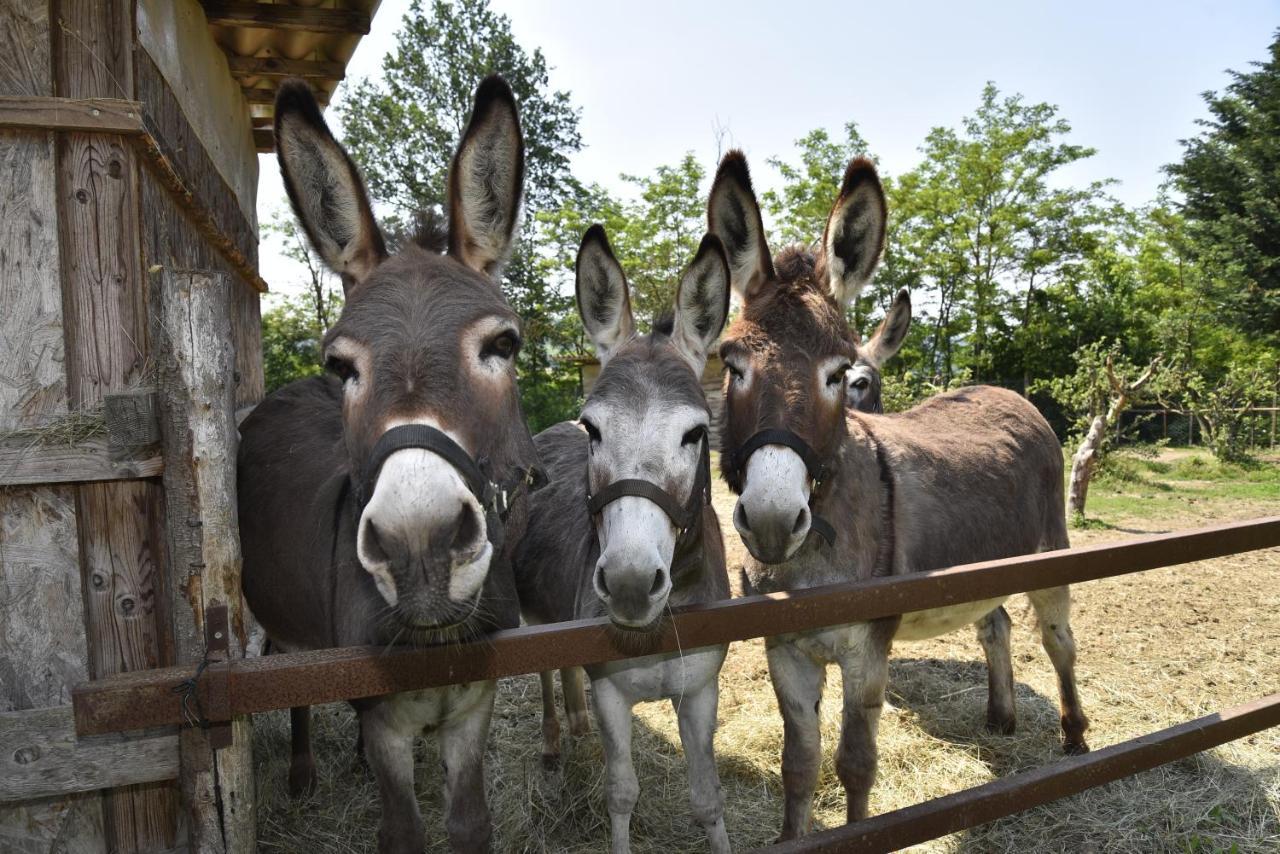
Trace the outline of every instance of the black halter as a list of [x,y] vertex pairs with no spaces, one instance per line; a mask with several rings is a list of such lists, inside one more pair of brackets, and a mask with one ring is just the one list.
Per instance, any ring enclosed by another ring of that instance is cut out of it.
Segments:
[[665,490],[650,481],[641,479],[620,479],[607,485],[594,495],[587,494],[588,511],[593,517],[599,514],[605,506],[625,496],[644,498],[656,504],[671,520],[683,536],[693,529],[701,514],[703,506],[711,504],[711,485],[709,441],[705,432],[700,441],[701,445],[700,459],[693,486],[687,502],[682,504]]
[[812,448],[800,436],[789,430],[775,428],[762,430],[753,435],[734,452],[732,459],[732,469],[738,483],[742,483],[750,456],[764,446],[777,445],[789,448],[800,456],[813,483],[809,499],[811,521],[810,530],[817,533],[830,545],[834,545],[835,529],[831,524],[815,512],[812,507],[818,489],[828,474],[826,465]]
[[359,507],[363,508],[371,497],[381,468],[388,457],[399,450],[415,448],[429,451],[441,457],[455,469],[484,509],[487,536],[495,551],[501,550],[505,536],[505,524],[520,489],[525,488],[532,492],[546,484],[547,477],[540,467],[517,468],[512,479],[505,482],[495,481],[486,474],[487,460],[483,458],[477,462],[458,444],[442,431],[425,424],[407,424],[388,429],[376,442],[361,476],[353,479],[355,494]]

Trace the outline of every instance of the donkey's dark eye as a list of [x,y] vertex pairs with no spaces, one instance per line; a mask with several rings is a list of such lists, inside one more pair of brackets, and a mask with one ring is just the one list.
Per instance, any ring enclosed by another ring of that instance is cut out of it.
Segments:
[[601,435],[599,430],[589,419],[581,418],[580,423],[587,433],[592,444],[601,442]]
[[334,374],[344,383],[350,380],[359,378],[359,374],[354,364],[351,360],[332,355],[326,359],[326,369]]
[[859,377],[851,383],[852,387],[860,391],[866,390],[869,385],[869,380],[865,377]]
[[834,371],[828,376],[827,385],[836,385],[844,382],[847,372],[851,369],[852,365],[846,363]]
[[725,362],[724,365],[732,380],[741,380],[743,377],[743,371],[729,362]]
[[493,356],[508,360],[513,358],[519,351],[521,342],[519,336],[511,330],[507,330],[486,342],[481,353],[482,358],[487,358]]
[[682,446],[688,446],[699,442],[707,435],[707,427],[700,425],[691,429],[684,434],[682,438]]

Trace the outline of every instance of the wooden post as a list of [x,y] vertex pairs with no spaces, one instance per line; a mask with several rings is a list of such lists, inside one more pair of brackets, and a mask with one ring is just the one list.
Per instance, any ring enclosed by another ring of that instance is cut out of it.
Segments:
[[[237,516],[235,470],[238,435],[234,419],[235,355],[231,334],[229,281],[220,273],[165,270],[153,292],[154,335],[160,400],[168,547],[171,560],[169,584],[174,639],[179,663],[196,670],[201,661],[243,657],[245,641],[240,591],[241,560]],[[218,750],[210,729],[183,727],[180,739],[180,774],[193,854],[254,852],[256,845],[250,721],[246,717],[231,724],[229,745]]]

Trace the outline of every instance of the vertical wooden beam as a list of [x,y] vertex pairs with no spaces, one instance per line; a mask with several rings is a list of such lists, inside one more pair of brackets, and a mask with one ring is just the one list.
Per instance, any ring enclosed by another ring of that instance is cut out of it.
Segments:
[[[58,139],[58,214],[62,267],[64,325],[69,404],[73,410],[97,406],[108,392],[124,391],[145,381],[148,357],[146,298],[139,237],[138,166],[133,148],[116,135],[68,133]],[[90,677],[155,667],[172,661],[170,644],[164,634],[161,518],[162,496],[157,483],[141,481],[82,485],[75,488]],[[132,0],[52,0],[55,95],[67,97],[133,98],[134,9]],[[108,845],[115,852],[138,852],[171,849],[177,841],[177,790],[171,783],[124,787],[105,793],[105,820]]]
[[[168,547],[172,561],[171,586],[173,630],[179,662],[195,670],[201,661],[243,656],[245,637],[240,591],[240,557],[235,480],[237,432],[234,416],[236,388],[235,353],[231,331],[231,284],[226,274],[164,270],[154,298],[155,337],[165,468],[164,477]],[[215,750],[208,729],[184,727],[180,740],[181,778],[193,852],[252,852],[256,845],[250,726],[247,717],[233,722],[230,746]]]

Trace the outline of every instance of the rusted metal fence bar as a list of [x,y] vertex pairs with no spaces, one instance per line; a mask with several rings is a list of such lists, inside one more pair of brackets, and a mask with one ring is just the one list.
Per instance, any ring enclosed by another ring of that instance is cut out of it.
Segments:
[[1280,724],[1280,693],[1079,756],[1067,758],[1041,768],[1004,777],[987,784],[761,850],[774,854],[809,852],[888,852],[934,839],[1004,817],[1180,759]]
[[[1280,516],[1116,543],[999,560],[911,575],[737,599],[679,609],[645,652],[664,652],[836,625],[1180,564],[1280,545]],[[209,721],[223,721],[239,715],[500,677],[633,657],[638,650],[617,646],[604,619],[592,619],[503,631],[472,643],[419,649],[346,648],[287,654],[209,665],[198,681],[199,710]],[[123,674],[79,685],[72,694],[79,734],[98,734],[184,722],[184,714],[175,687],[191,677],[189,670],[172,668]]]

